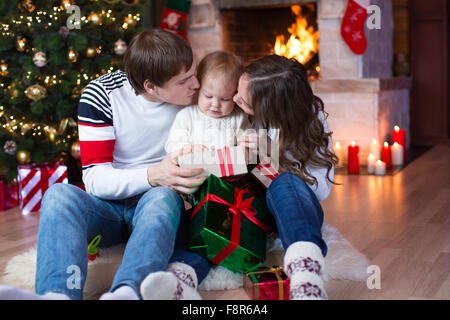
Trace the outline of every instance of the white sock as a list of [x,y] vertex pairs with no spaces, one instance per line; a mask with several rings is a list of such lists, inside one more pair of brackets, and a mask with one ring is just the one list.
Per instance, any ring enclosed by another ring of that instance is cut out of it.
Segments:
[[176,262],[168,265],[168,271],[164,272],[157,272],[149,274],[144,280],[141,285],[141,294],[144,300],[201,300],[201,297],[197,291],[197,287],[198,285],[196,273],[192,267],[186,264],[180,262]]
[[0,285],[0,300],[71,300],[66,294],[54,292],[48,292],[43,295],[39,295],[31,291],[25,290],[20,289],[9,286],[4,285]]
[[99,299],[100,300],[139,300],[139,298],[135,291],[132,287],[125,285],[123,285],[118,288],[112,292],[108,292],[103,294]]
[[290,279],[290,300],[319,300],[328,299],[324,286],[323,280],[324,260],[321,250],[317,245],[311,242],[299,241],[290,245],[286,251],[284,259],[284,270]]

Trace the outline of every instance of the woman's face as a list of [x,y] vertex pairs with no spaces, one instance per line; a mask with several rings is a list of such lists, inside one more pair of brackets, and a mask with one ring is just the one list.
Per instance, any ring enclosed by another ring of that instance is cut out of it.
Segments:
[[240,78],[238,84],[237,92],[234,96],[233,99],[234,101],[245,113],[250,115],[254,115],[254,113],[253,109],[249,103],[248,81],[248,77],[247,74],[243,74]]

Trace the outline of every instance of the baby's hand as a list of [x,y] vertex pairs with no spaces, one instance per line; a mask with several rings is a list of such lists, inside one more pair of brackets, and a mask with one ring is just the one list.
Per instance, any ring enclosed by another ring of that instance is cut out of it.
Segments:
[[187,145],[183,146],[181,154],[185,154],[189,153],[205,151],[206,150],[210,150],[205,145],[199,144],[185,144]]

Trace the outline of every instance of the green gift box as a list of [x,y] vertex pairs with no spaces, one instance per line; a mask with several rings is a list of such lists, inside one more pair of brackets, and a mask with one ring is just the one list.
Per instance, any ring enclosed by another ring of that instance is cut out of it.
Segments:
[[265,260],[267,234],[269,230],[270,214],[264,202],[250,195],[248,189],[239,189],[211,174],[208,179],[194,195],[194,209],[190,216],[189,238],[188,245],[189,250],[197,253],[215,264],[225,267],[234,272],[240,272],[253,269]]

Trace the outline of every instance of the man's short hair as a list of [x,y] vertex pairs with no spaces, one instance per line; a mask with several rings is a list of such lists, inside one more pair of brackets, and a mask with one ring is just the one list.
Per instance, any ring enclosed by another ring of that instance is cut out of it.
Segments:
[[160,29],[147,29],[134,36],[129,45],[124,58],[124,66],[130,83],[137,95],[145,93],[144,84],[145,80],[149,80],[154,85],[161,87],[169,80],[180,73],[188,71],[191,67],[193,62],[193,55],[192,50],[188,43],[181,37],[171,32]]

